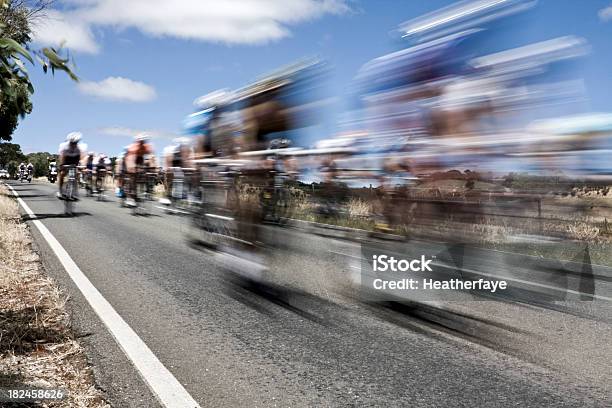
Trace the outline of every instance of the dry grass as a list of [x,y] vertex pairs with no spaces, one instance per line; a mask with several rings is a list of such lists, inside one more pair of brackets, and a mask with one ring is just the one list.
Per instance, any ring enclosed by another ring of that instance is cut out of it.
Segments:
[[347,212],[350,217],[366,217],[370,216],[373,212],[373,205],[363,200],[356,198],[351,198],[347,204]]
[[60,388],[68,392],[65,400],[43,402],[37,405],[45,407],[108,407],[100,391],[95,387],[91,368],[88,364],[83,350],[72,334],[69,318],[65,306],[67,299],[55,283],[43,273],[38,256],[32,250],[30,237],[25,224],[20,221],[16,201],[9,196],[7,188],[0,184],[0,388],[18,387],[23,388]]

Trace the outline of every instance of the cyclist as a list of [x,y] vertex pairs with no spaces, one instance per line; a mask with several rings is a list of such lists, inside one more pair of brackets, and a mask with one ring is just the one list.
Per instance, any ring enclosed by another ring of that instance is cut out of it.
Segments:
[[[179,180],[183,181],[183,186],[189,186],[190,182],[189,178],[185,176],[184,169],[191,167],[191,161],[194,155],[190,139],[186,137],[180,137],[173,140],[174,143],[164,149],[164,153],[165,177],[164,181],[166,193],[166,199],[160,200],[161,204],[169,205],[172,198],[182,198],[184,197],[173,197],[173,184],[174,180]],[[181,196],[184,194],[180,193]]]
[[21,162],[18,168],[19,170],[19,178],[20,180],[23,179],[26,171],[26,167],[25,163]]
[[93,170],[94,163],[94,159],[95,153],[91,151],[90,150],[87,154],[86,163],[86,169],[89,170]]
[[95,190],[99,193],[103,189],[103,185],[107,172],[108,167],[111,163],[109,158],[104,154],[99,154],[93,162],[93,168],[95,171],[96,176],[95,183]]
[[54,183],[57,177],[57,166],[56,161],[51,161],[48,166],[48,174],[47,176],[49,181],[53,183]]
[[117,181],[116,196],[118,198],[124,199],[126,196],[125,189],[125,185],[126,169],[125,160],[129,146],[125,146],[120,154],[117,158],[115,164],[115,176]]
[[27,171],[27,178],[29,182],[31,182],[34,172],[34,167],[32,163],[30,162],[29,162],[26,167]]
[[94,162],[94,158],[95,154],[93,151],[89,151],[85,160],[86,164],[85,165],[85,187],[89,192],[93,191],[93,178]]
[[66,170],[64,166],[78,166],[81,160],[82,151],[86,149],[86,145],[79,143],[83,135],[79,132],[72,132],[67,135],[66,141],[59,145],[59,163],[60,167],[59,180],[59,190],[57,193],[57,197],[61,199],[65,198],[63,191],[64,178],[66,174]]
[[147,133],[140,133],[135,136],[134,142],[128,146],[127,152],[124,161],[125,168],[127,172],[130,184],[130,189],[126,203],[127,206],[136,206],[136,184],[138,173],[146,167],[151,167],[155,165],[154,155],[154,151],[149,139],[150,139]]

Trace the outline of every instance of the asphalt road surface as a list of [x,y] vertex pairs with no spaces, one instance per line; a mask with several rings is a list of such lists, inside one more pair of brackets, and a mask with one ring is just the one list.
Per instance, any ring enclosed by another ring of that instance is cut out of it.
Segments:
[[[63,217],[63,203],[54,197],[57,186],[41,182],[10,184],[72,257],[81,270],[200,405],[216,407],[323,406],[497,407],[501,406],[544,407],[612,406],[609,397],[612,393],[612,309],[606,300],[557,302],[549,305],[501,299],[477,302],[439,302],[427,305],[363,302],[352,288],[350,276],[360,247],[355,243],[287,228],[269,227],[266,232],[271,245],[269,285],[253,287],[230,280],[214,252],[187,244],[188,219],[154,209],[151,216],[134,216],[110,198],[104,203],[83,197],[76,205],[76,217]],[[76,330],[95,369],[96,379],[114,407],[154,407],[160,404],[77,289],[37,230],[31,227],[36,246],[49,273],[58,280],[71,299],[69,303]],[[610,277],[604,274],[595,279],[596,294],[609,293]],[[414,250],[433,244],[413,242]]]

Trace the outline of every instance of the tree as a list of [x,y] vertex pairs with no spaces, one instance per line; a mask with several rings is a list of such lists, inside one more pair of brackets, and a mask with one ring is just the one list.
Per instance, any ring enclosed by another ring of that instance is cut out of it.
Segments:
[[0,101],[0,140],[4,139],[8,141],[12,139],[12,134],[15,130],[19,122],[19,118],[32,112],[32,104],[29,99],[30,94],[25,84],[19,83],[15,85],[15,92],[11,94],[2,95],[2,101]]
[[7,167],[10,162],[20,162],[26,160],[26,157],[23,153],[19,144],[7,143],[0,143],[0,167]]
[[11,161],[7,164],[6,168],[9,173],[9,174],[12,178],[17,172],[20,161]]
[[12,39],[20,44],[28,44],[31,40],[31,23],[43,16],[45,9],[55,0],[5,0],[4,7],[0,8],[0,21],[4,23],[3,32],[4,36]]
[[35,153],[31,153],[27,155],[27,161],[34,165],[34,177],[42,177],[47,175],[49,162],[56,156],[51,154],[47,152],[39,152]]
[[50,0],[0,0],[0,140],[11,141],[13,132],[17,125],[19,116],[22,118],[33,110],[29,97],[34,91],[25,63],[28,62],[34,65],[35,61],[39,63],[45,73],[50,69],[53,75],[57,69],[66,72],[72,80],[79,81],[72,69],[73,65],[68,57],[62,57],[63,53],[61,49],[45,48],[33,51],[27,49],[31,38],[30,22],[46,8]]
[[26,160],[26,157],[21,150],[20,145],[11,143],[0,143],[0,167],[6,169],[12,177],[16,173],[19,163]]

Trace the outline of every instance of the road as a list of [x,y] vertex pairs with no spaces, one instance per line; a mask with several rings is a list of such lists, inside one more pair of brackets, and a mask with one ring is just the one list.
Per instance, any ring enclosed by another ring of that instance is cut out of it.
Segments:
[[[84,197],[76,205],[77,217],[64,218],[62,202],[54,198],[56,186],[41,182],[29,184],[9,183],[51,232],[93,284],[201,406],[225,407],[242,406],[358,406],[475,407],[610,406],[612,317],[610,301],[566,302],[554,307],[498,300],[482,302],[451,302],[419,307],[400,304],[375,304],[359,301],[350,287],[351,258],[359,249],[355,243],[289,229],[270,227],[267,232],[275,250],[270,257],[272,285],[254,288],[232,283],[214,252],[188,245],[184,236],[189,227],[185,218],[156,211],[149,217],[135,216],[111,199],[103,203]],[[96,379],[115,407],[160,407],[155,397],[76,288],[40,234],[31,227],[36,246],[47,270],[67,292],[76,330],[95,369]]]

